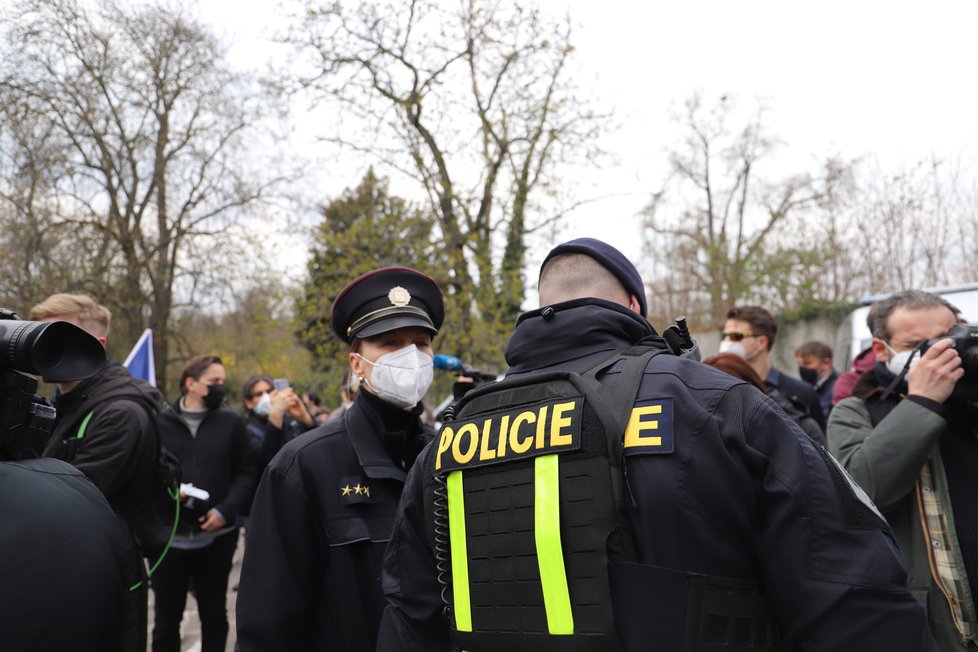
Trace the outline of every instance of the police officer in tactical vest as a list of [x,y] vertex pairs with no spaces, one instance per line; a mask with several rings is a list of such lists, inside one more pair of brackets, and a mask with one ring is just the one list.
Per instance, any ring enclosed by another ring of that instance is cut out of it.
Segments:
[[829,650],[936,650],[920,606],[905,588],[905,563],[882,516],[839,466],[756,387],[677,354],[644,318],[647,309],[643,281],[634,266],[616,249],[598,240],[582,238],[557,246],[544,260],[539,283],[541,308],[521,315],[505,354],[510,367],[505,379],[466,394],[409,474],[384,563],[383,587],[388,602],[378,641],[378,650],[660,650],[664,651]]

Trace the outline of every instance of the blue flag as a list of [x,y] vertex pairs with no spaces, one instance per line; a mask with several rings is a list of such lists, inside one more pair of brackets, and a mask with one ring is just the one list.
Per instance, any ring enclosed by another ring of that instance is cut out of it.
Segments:
[[144,379],[155,387],[156,386],[155,363],[152,340],[152,331],[148,327],[141,336],[125,360],[123,364],[129,371],[132,377]]

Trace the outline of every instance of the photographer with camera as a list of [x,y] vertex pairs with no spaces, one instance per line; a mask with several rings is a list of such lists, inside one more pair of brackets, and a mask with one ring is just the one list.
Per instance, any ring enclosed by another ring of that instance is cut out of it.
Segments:
[[121,651],[125,648],[124,629],[133,543],[102,493],[82,472],[61,460],[37,457],[46,443],[54,423],[55,411],[37,394],[37,380],[29,374],[39,374],[52,381],[77,382],[98,374],[105,362],[105,351],[96,339],[72,324],[23,321],[10,311],[0,310],[0,497],[0,612],[3,624],[1,639],[3,650],[34,650]]
[[827,433],[829,449],[878,506],[890,524],[897,542],[909,560],[908,587],[926,608],[930,627],[943,652],[976,649],[978,630],[972,586],[978,586],[978,416],[975,405],[974,376],[974,343],[959,335],[978,328],[959,326],[959,311],[941,297],[913,289],[895,294],[872,305],[867,321],[874,338],[871,346],[879,362],[858,378],[851,397],[837,403],[830,416]]

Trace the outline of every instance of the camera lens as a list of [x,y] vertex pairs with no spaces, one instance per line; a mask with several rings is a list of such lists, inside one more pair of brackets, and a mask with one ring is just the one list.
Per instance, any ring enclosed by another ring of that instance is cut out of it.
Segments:
[[106,357],[104,349],[98,340],[78,327],[66,322],[39,322],[15,320],[0,320],[0,367],[6,367],[32,374],[39,374],[47,380],[59,382],[85,379],[97,373],[104,365]]

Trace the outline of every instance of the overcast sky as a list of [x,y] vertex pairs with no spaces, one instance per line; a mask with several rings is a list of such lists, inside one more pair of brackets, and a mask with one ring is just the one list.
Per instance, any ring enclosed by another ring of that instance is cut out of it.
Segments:
[[[568,9],[578,26],[575,39],[580,82],[591,89],[601,108],[612,109],[621,128],[603,137],[603,146],[619,163],[603,170],[581,170],[581,179],[566,179],[586,196],[613,196],[583,208],[567,222],[566,238],[584,235],[606,238],[634,258],[640,255],[640,234],[635,216],[664,177],[664,151],[678,136],[668,110],[698,89],[713,97],[723,93],[737,96],[743,105],[760,98],[767,106],[765,125],[785,142],[779,161],[787,173],[813,168],[813,162],[835,152],[847,157],[876,157],[883,169],[896,171],[930,155],[963,160],[972,175],[978,158],[978,87],[975,65],[978,60],[978,2],[842,2],[728,1],[637,2],[626,0],[543,0],[542,7],[561,14]],[[200,15],[231,43],[233,59],[243,67],[260,65],[268,56],[261,44],[279,16],[272,3],[200,0]],[[323,188],[331,195],[343,190],[338,188]]]

